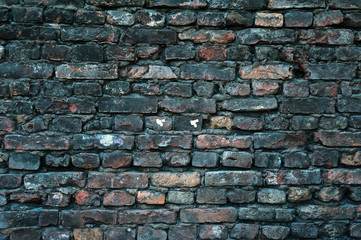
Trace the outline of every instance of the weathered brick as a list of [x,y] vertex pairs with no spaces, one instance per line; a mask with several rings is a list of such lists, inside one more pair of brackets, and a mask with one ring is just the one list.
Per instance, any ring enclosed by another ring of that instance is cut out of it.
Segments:
[[253,45],[258,43],[281,44],[292,43],[296,40],[294,31],[290,29],[267,29],[255,28],[251,28],[249,29],[241,30],[237,32],[238,39],[240,44]]
[[317,238],[318,234],[318,229],[316,225],[312,223],[291,223],[291,235],[295,237],[304,238]]
[[305,205],[307,206],[302,206],[298,208],[300,218],[305,220],[308,219],[312,220],[325,219],[333,220],[342,219],[352,219],[354,218],[355,210],[356,210],[355,206],[349,205],[342,205],[338,207],[327,206]]
[[68,195],[63,194],[60,192],[53,192],[48,194],[47,199],[44,203],[44,205],[54,207],[64,207],[69,206],[70,198]]
[[80,191],[74,194],[74,196],[75,200],[77,205],[84,206],[100,206],[100,197],[98,194],[86,191]]
[[[14,100],[10,101],[0,101],[0,113],[11,114],[16,114],[14,115],[21,114],[32,114],[33,112],[33,103],[25,101],[21,101]],[[7,90],[9,89],[4,89]]]
[[293,130],[309,130],[316,129],[318,124],[318,119],[314,117],[308,116],[293,116],[290,122],[290,129]]
[[128,150],[133,149],[134,143],[134,137],[132,136],[121,135],[115,134],[107,134],[91,135],[77,134],[79,135],[74,135],[74,136],[72,140],[72,145],[73,149],[89,150],[96,149],[124,149]]
[[145,4],[145,0],[104,0],[91,0],[87,1],[88,4],[101,7],[120,7],[137,6],[142,6]]
[[277,204],[281,204],[286,202],[286,193],[283,191],[276,189],[274,189],[264,188],[257,193],[257,201],[260,203]]
[[262,177],[261,172],[251,171],[214,171],[212,172],[206,172],[205,179],[205,185],[208,186],[245,186],[249,185],[258,186],[262,185],[263,180]]
[[222,30],[208,30],[202,29],[200,30],[190,29],[184,31],[180,33],[179,34],[178,36],[180,40],[189,40],[194,42],[195,43],[229,43],[234,41],[235,37],[234,33],[232,31]]
[[29,170],[38,170],[40,165],[40,156],[35,155],[28,153],[11,153],[9,159],[9,167],[10,169]]
[[152,210],[127,210],[121,211],[119,212],[119,216],[118,218],[119,224],[139,224],[160,223],[171,224],[176,222],[176,214],[175,212],[164,209],[156,209]]
[[45,22],[49,22],[59,24],[57,23],[71,24],[73,23],[73,19],[74,19],[72,11],[60,9],[58,8],[46,8],[44,12],[44,18]]
[[117,211],[109,210],[96,209],[93,209],[89,210],[65,210],[61,212],[61,223],[63,226],[70,227],[79,227],[84,226],[87,224],[100,224],[115,225],[116,223],[117,215]]
[[223,166],[241,168],[251,168],[251,166],[253,162],[253,155],[247,152],[238,152],[224,151],[222,155],[221,163]]
[[23,227],[36,226],[39,224],[41,226],[47,226],[42,223],[42,218],[46,215],[48,216],[50,221],[52,221],[52,224],[57,224],[58,218],[58,211],[56,210],[26,210],[24,211],[2,211],[0,214],[0,229],[21,228]]
[[220,189],[206,188],[202,188],[197,190],[197,197],[196,199],[197,203],[204,204],[225,204],[227,201],[226,193],[226,189]]
[[351,30],[347,29],[330,29],[326,30],[316,29],[311,29],[307,30],[301,30],[300,32],[299,39],[301,44],[318,44],[339,45],[346,45],[353,44],[354,42],[354,34]]
[[330,0],[329,3],[330,7],[332,8],[349,9],[361,9],[361,3],[359,1],[355,0]]
[[42,79],[51,78],[53,75],[53,68],[50,64],[42,63],[30,64],[32,63],[15,63],[5,62],[0,64],[0,77],[3,78],[11,78],[9,79],[15,78],[13,79],[21,78]]
[[22,175],[18,174],[0,174],[0,187],[3,189],[11,189],[16,188],[21,186],[22,182]]
[[292,73],[293,67],[290,65],[276,64],[278,65],[267,65],[253,66],[249,66],[241,67],[239,73],[241,78],[244,79],[291,79],[293,74]]
[[124,239],[135,240],[136,238],[136,230],[134,229],[129,228],[125,227],[108,227],[105,233],[105,240],[111,240]]
[[178,152],[166,152],[164,155],[164,160],[166,165],[171,166],[177,167],[178,166],[187,166],[190,162],[190,157],[188,153]]
[[111,173],[93,172],[89,172],[88,177],[88,187],[96,189],[107,188],[112,188],[110,189],[117,188],[148,188],[148,178],[147,174],[143,173],[128,172],[124,173]]
[[97,42],[118,42],[120,34],[116,29],[109,27],[105,27],[103,28],[99,27],[95,28],[85,27],[65,27],[61,29],[61,39],[62,41],[83,42],[88,42],[92,41]]
[[202,225],[201,224],[199,232],[200,231],[199,235],[200,239],[225,239],[227,236],[227,227],[222,225]]
[[104,90],[104,94],[112,95],[117,96],[128,94],[130,90],[130,85],[128,82],[122,81],[113,81],[106,84],[105,83]]
[[85,185],[84,174],[80,172],[50,172],[48,173],[43,173],[29,174],[24,177],[24,185],[25,189],[29,189],[36,190],[52,188],[72,186],[75,187],[84,187]]
[[180,136],[168,135],[139,135],[138,137],[137,144],[138,148],[142,150],[157,149],[171,148],[190,149],[191,147],[192,141],[192,137],[189,135]]
[[151,0],[150,2],[150,6],[153,7],[162,7],[187,8],[196,9],[203,8],[207,6],[207,1],[205,0]]
[[159,152],[140,152],[134,154],[134,159],[133,164],[134,166],[149,167],[161,167],[162,165],[162,160]]
[[82,7],[84,6],[84,0],[24,0],[25,5],[26,4],[33,5],[42,5],[46,6],[59,5],[69,5],[73,6]]
[[359,151],[354,154],[349,155],[347,154],[343,154],[340,163],[349,166],[361,166],[361,151],[360,153]]
[[323,166],[336,167],[338,164],[338,159],[339,155],[337,151],[331,150],[316,150],[318,151],[314,151],[312,155],[312,165],[319,166]]
[[120,26],[130,26],[134,24],[135,22],[135,18],[133,14],[127,11],[115,10],[109,10],[111,11],[107,11],[107,15],[106,19],[107,23]]
[[304,67],[306,74],[306,79],[316,80],[318,79],[331,80],[335,79],[350,80],[354,78],[356,74],[356,69],[357,69],[356,65],[350,64],[333,63],[329,63],[327,64],[305,64]]
[[104,195],[103,204],[105,206],[129,206],[134,204],[135,202],[135,197],[125,191],[113,191]]
[[225,128],[228,130],[231,130],[233,126],[232,119],[230,117],[220,116],[215,116],[210,119],[211,128],[213,129],[220,128],[218,129]]
[[215,208],[201,209],[197,208],[193,209],[182,209],[180,212],[180,218],[181,222],[192,223],[214,223],[231,222],[235,222],[237,218],[237,212],[235,208],[231,207],[226,207],[228,208]]
[[100,98],[98,102],[99,108],[99,112],[110,113],[130,113],[128,112],[137,113],[156,113],[158,105],[156,99],[140,96],[128,96],[124,97],[104,97]]
[[227,13],[226,20],[226,25],[229,26],[243,26],[248,27],[252,26],[254,21],[254,17],[252,13],[241,11],[231,11]]
[[141,117],[136,115],[117,115],[114,120],[114,128],[115,130],[126,131],[133,131],[137,132],[142,131],[143,127],[143,121]]
[[142,227],[138,227],[137,238],[137,239],[142,240],[158,239],[161,240],[167,240],[167,233],[165,230],[157,229],[156,229],[146,226]]
[[0,117],[0,131],[2,131],[11,132],[15,130],[15,123],[13,119],[5,117]]
[[347,112],[358,113],[361,108],[360,105],[360,100],[355,98],[356,99],[350,98],[346,98],[344,99],[339,99],[337,102],[337,108],[339,112]]
[[136,16],[137,22],[145,26],[152,27],[163,27],[165,23],[165,17],[164,13],[155,11],[153,10],[139,10],[141,11],[137,11]]
[[195,51],[193,46],[189,45],[176,45],[174,46],[170,46],[166,47],[165,52],[165,59],[168,60],[184,60],[193,59],[195,56]]
[[234,0],[230,2],[230,8],[235,9],[253,10],[260,10],[266,8],[267,2],[267,0],[256,0],[254,1],[250,0]]
[[167,29],[129,29],[125,34],[122,40],[123,41],[127,43],[136,44],[140,43],[157,44],[175,44],[177,40],[177,35],[175,31]]
[[0,28],[0,39],[13,40],[11,39],[20,40],[53,40],[57,39],[58,34],[58,30],[52,27],[37,27],[39,26],[32,27],[28,26],[16,25],[3,24]]
[[194,99],[196,98],[190,99],[170,98],[166,98],[159,102],[160,109],[161,108],[174,113],[215,113],[216,111],[216,103],[214,99]]
[[301,151],[296,151],[294,152],[288,152],[284,154],[284,166],[288,168],[308,168],[310,164],[310,160],[308,156],[307,152]]
[[232,136],[210,135],[199,135],[195,143],[196,148],[201,149],[209,149],[222,148],[231,147],[245,149],[243,148],[248,148],[251,146],[252,142],[251,137],[247,136]]
[[83,168],[87,169],[98,168],[100,164],[100,159],[98,154],[90,153],[78,153],[80,154],[73,155],[71,158],[73,166],[79,168]]
[[195,80],[220,80],[227,81],[234,80],[235,78],[235,69],[221,65],[209,64],[184,64],[182,65],[181,66],[181,73],[180,77],[183,79],[190,80],[188,79]]
[[260,235],[262,238],[271,239],[286,239],[290,232],[290,228],[289,227],[279,226],[262,226]]
[[197,228],[196,226],[180,225],[172,225],[171,227],[170,225],[168,232],[168,236],[169,240],[191,240],[196,239],[197,235]]
[[182,11],[184,12],[179,12],[172,14],[168,15],[167,20],[168,21],[168,25],[181,26],[191,25],[192,24],[196,22],[196,20],[195,13],[191,11]]
[[199,167],[216,167],[218,164],[218,155],[217,153],[209,152],[193,152],[192,159],[192,166]]
[[60,116],[56,118],[51,122],[51,128],[56,131],[63,132],[71,133],[72,132],[81,132],[82,130],[82,122],[80,118],[63,116]]
[[256,196],[256,191],[248,191],[240,189],[234,189],[234,190],[227,192],[227,197],[231,203],[250,203],[255,202]]
[[266,184],[269,185],[301,185],[320,184],[321,182],[321,174],[320,170],[282,170],[280,171],[273,171],[275,172],[268,171],[267,173],[266,180]]
[[29,203],[34,202],[32,203],[40,202],[41,200],[41,196],[39,194],[23,193],[15,193],[10,195],[10,200],[22,203]]
[[81,10],[76,11],[75,20],[78,24],[104,24],[105,22],[105,13],[101,11],[97,11]]
[[179,173],[164,172],[160,173],[156,173],[151,176],[152,184],[156,186],[167,187],[194,187],[200,184],[200,174],[197,172],[187,172]]
[[335,25],[339,24],[343,22],[343,13],[339,10],[329,10],[327,11],[319,12],[315,14],[314,25],[317,26],[324,26]]
[[330,170],[325,170],[323,174],[323,175],[325,182],[336,185],[345,184],[353,185],[358,184],[360,184],[361,180],[361,177],[360,170],[354,169],[356,170],[337,169],[334,169]]
[[256,239],[256,238],[258,235],[259,230],[260,226],[256,224],[252,224],[240,223],[234,226],[231,231],[230,234],[231,237],[237,239]]
[[256,14],[255,20],[255,24],[256,26],[269,27],[282,27],[283,25],[283,15],[279,13],[269,13],[259,12],[257,13]]
[[268,8],[271,9],[280,9],[299,8],[324,8],[326,7],[325,0],[308,1],[298,0],[269,0]]
[[256,133],[254,136],[254,144],[255,148],[267,148],[271,149],[286,148],[303,147],[306,143],[306,135],[303,133]]
[[65,167],[69,166],[70,159],[69,155],[65,155],[57,157],[50,154],[47,154],[45,158],[45,164],[52,167]]
[[225,16],[223,13],[217,12],[202,12],[204,13],[199,13],[198,16],[197,22],[198,26],[219,27],[224,25],[225,20]]
[[308,82],[306,81],[301,80],[297,80],[295,81],[289,82],[285,82],[283,85],[283,95],[287,97],[299,97],[304,98],[309,96],[309,89]]
[[200,58],[205,60],[208,61],[225,61],[226,59],[227,51],[225,47],[219,46],[203,45],[199,50],[198,54]]
[[60,229],[55,227],[53,228],[45,228],[42,233],[42,239],[47,240],[51,240],[55,239],[62,240],[70,240],[71,238],[71,232],[70,230]]
[[89,228],[87,229],[75,229],[73,230],[74,240],[79,240],[96,239],[102,239],[103,235],[103,231],[101,229],[97,228]]
[[282,160],[282,156],[280,153],[270,152],[263,152],[258,150],[255,154],[255,165],[256,167],[269,168],[280,168],[281,166]]
[[28,136],[16,135],[6,135],[4,138],[5,149],[10,150],[67,150],[70,148],[70,144],[69,137],[59,136],[50,136],[32,135]]
[[135,59],[135,51],[133,47],[124,47],[114,46],[110,46],[106,48],[106,53],[105,53],[108,60],[125,61],[134,61]]
[[176,79],[177,77],[174,73],[172,69],[170,67],[166,66],[148,65],[150,66],[134,66],[130,68],[127,74],[127,77],[133,79],[162,79],[160,80],[167,79]]
[[43,8],[33,7],[25,7],[14,6],[11,10],[14,22],[42,22],[43,14]]
[[117,79],[118,77],[118,66],[115,64],[65,64],[58,66],[56,69],[56,76],[57,78],[66,79]]
[[308,27],[312,25],[313,19],[313,13],[311,12],[289,12],[284,15],[284,23],[286,27]]
[[276,109],[278,106],[277,99],[274,97],[264,97],[260,98],[240,98],[228,100],[223,101],[221,108],[225,110],[233,111],[237,112],[239,111],[243,112],[250,111],[264,111]]
[[246,220],[265,221],[274,221],[276,217],[275,210],[274,208],[258,207],[240,207],[238,213],[238,218],[241,220]]
[[322,133],[315,133],[315,139],[323,144],[323,145],[328,146],[341,147],[345,147],[360,146],[361,144],[361,135],[357,132],[327,132]]
[[335,111],[335,100],[334,100],[330,98],[317,98],[311,97],[307,99],[285,99],[282,101],[281,110],[282,113],[309,114],[316,113],[334,113]]
[[350,227],[350,236],[353,237],[361,237],[361,224],[357,223],[353,224]]
[[310,190],[311,189],[305,188],[295,187],[291,187],[290,189],[289,187],[288,197],[288,201],[293,202],[299,202],[308,201],[312,199],[312,194]]
[[242,83],[230,82],[225,85],[225,89],[228,94],[232,96],[246,96],[250,95],[250,85],[247,83]]

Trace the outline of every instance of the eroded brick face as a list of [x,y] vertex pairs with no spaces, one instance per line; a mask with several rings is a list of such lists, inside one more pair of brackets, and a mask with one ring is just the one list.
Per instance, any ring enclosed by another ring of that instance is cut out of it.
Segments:
[[255,239],[361,239],[361,222],[361,0],[0,0],[0,239],[95,240],[136,239],[140,240]]

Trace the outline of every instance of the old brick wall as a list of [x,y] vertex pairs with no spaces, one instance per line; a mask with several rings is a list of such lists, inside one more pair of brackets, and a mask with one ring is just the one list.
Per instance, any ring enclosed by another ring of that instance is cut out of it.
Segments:
[[148,240],[225,239],[361,239],[361,82],[360,78],[361,42],[361,0],[0,0],[0,239],[22,240],[55,239],[97,240],[134,239]]

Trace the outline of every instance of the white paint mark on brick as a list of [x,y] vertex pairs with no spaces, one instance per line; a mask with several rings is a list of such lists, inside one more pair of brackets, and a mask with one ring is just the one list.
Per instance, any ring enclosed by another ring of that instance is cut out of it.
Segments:
[[163,127],[165,120],[166,119],[156,119],[156,123],[160,126]]
[[195,120],[191,120],[190,123],[193,127],[194,125],[194,128],[197,128],[197,123],[200,121],[197,119]]

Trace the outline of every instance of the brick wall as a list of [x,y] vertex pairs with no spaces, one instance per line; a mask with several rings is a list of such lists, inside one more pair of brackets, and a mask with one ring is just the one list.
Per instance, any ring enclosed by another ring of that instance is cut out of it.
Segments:
[[361,82],[360,78],[361,42],[361,0],[0,0],[0,239],[22,240],[55,239],[97,240],[134,239],[144,240],[229,239],[361,239]]

